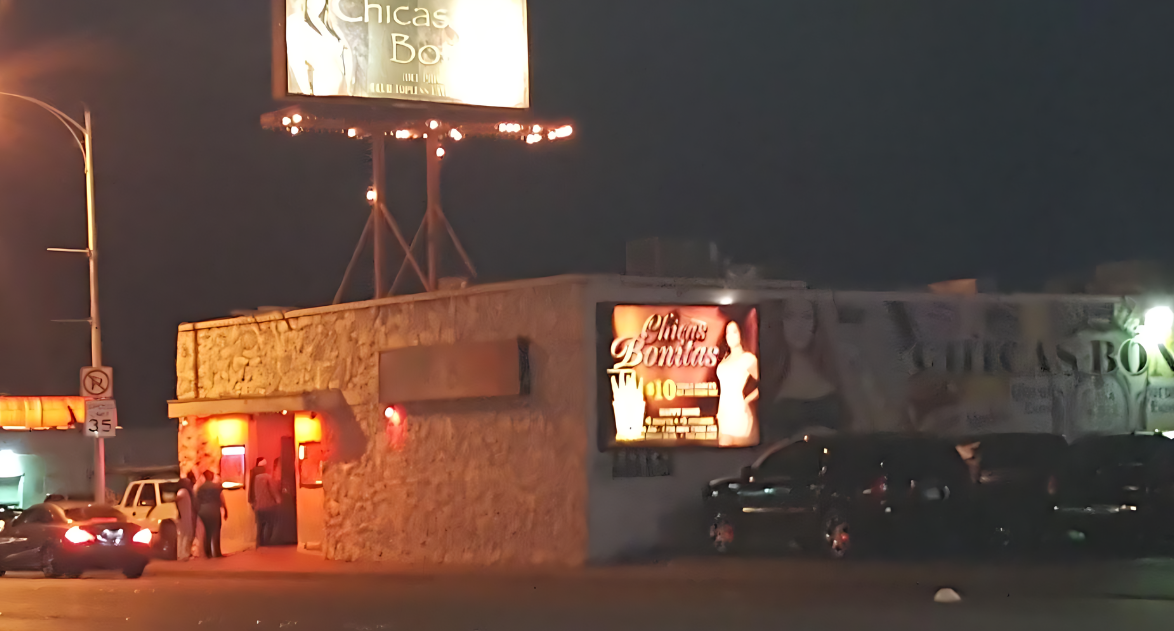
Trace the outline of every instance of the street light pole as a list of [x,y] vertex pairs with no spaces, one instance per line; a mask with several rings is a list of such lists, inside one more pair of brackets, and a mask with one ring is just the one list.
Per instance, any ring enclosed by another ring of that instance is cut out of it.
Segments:
[[[92,127],[91,112],[87,106],[84,110],[84,125],[49,104],[31,97],[9,93],[0,92],[0,96],[8,96],[32,103],[49,112],[68,128],[83,156],[86,176],[87,226],[87,249],[50,248],[51,251],[61,251],[87,254],[89,265],[90,314],[88,319],[91,335],[91,364],[95,367],[102,367],[101,331],[99,314],[94,182],[94,162],[92,148]],[[95,502],[104,502],[106,491],[104,438],[98,438],[95,442],[94,477]]]
[[[85,106],[84,115],[85,126],[84,137],[84,149],[86,173],[87,221],[87,253],[89,273],[91,352],[91,364],[95,367],[102,367],[101,330],[99,312],[94,182],[94,162],[92,148],[92,123],[90,109]],[[104,503],[106,491],[105,457],[104,438],[98,437],[96,441],[94,478],[95,502]]]

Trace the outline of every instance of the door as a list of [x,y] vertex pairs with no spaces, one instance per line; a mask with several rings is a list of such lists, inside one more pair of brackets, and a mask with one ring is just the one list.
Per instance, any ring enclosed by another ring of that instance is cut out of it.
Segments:
[[123,507],[123,511],[129,516],[132,522],[141,525],[146,526],[150,520],[151,514],[157,505],[158,501],[157,484],[152,481],[144,481],[139,483],[139,487],[137,498],[131,505]]
[[278,521],[274,535],[276,545],[298,545],[296,492],[297,484],[296,467],[298,463],[294,436],[282,436],[280,440],[280,456],[275,463],[275,468],[274,472],[280,484],[280,505],[278,511]]
[[135,482],[129,485],[123,496],[120,507],[127,516],[131,515],[141,486],[141,482]]
[[802,441],[783,448],[763,460],[754,472],[752,482],[743,497],[744,512],[749,519],[755,517],[764,522],[763,526],[788,538],[809,531],[816,517],[818,511],[821,452],[821,447],[810,442]]
[[49,527],[54,521],[52,514],[43,506],[35,506],[26,511],[14,521],[12,525],[0,534],[0,566],[5,570],[37,570],[40,565],[40,550]]

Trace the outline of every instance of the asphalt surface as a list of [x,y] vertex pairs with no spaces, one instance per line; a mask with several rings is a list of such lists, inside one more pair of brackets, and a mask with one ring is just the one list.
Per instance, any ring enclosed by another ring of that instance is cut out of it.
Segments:
[[[584,571],[366,574],[305,574],[229,572],[174,572],[163,564],[138,581],[100,572],[75,581],[15,573],[0,579],[0,631],[96,630],[339,630],[350,631],[450,629],[464,631],[521,630],[590,630],[861,629],[870,631],[935,629],[1001,631],[1020,629],[1170,629],[1174,622],[1174,562],[1163,560],[1045,564],[935,563],[874,562],[839,564],[802,559],[746,560],[705,559],[654,566],[590,569]],[[935,604],[932,595],[943,585],[956,589],[964,598],[959,604]]]

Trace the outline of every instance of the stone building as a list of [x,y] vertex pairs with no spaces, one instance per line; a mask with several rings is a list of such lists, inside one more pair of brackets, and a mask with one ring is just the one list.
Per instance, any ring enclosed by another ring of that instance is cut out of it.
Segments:
[[[565,276],[180,325],[177,340],[177,395],[169,414],[180,421],[179,456],[182,470],[215,471],[226,486],[231,518],[224,531],[226,552],[254,545],[253,522],[247,502],[248,470],[258,457],[277,460],[290,500],[288,541],[323,550],[328,559],[432,563],[583,565],[697,543],[706,531],[699,492],[707,480],[737,472],[771,442],[811,431],[916,431],[963,435],[1010,430],[1064,433],[1174,428],[1174,368],[1161,362],[1169,353],[1138,354],[1139,326],[1159,298],[807,291],[799,283],[753,280],[734,285],[727,279],[661,279],[615,276]],[[756,356],[753,370],[733,387],[754,390],[754,431],[727,441],[718,405],[729,378],[712,371],[737,348]],[[617,368],[638,376],[635,425],[619,401]],[[1160,336],[1149,330],[1144,344],[1169,344],[1169,322]]]

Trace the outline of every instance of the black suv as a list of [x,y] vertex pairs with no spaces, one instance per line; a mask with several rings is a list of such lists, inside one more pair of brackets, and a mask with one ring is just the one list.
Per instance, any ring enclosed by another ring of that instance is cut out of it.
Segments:
[[1090,436],[1077,441],[1071,446],[1059,479],[1056,525],[1062,536],[1118,548],[1142,551],[1157,545],[1169,545],[1174,534],[1174,441],[1159,434]]
[[973,491],[975,536],[978,542],[988,548],[1034,550],[1047,540],[1052,522],[1057,490],[1057,475],[1067,454],[1068,444],[1062,436],[1039,433],[1005,433],[979,436],[960,442],[962,451],[972,456],[968,461],[975,486]]
[[843,558],[863,549],[885,549],[907,544],[962,542],[971,483],[968,468],[952,442],[931,437],[880,434],[807,438],[803,440],[775,445],[736,477],[713,480],[704,491],[704,500],[714,519],[709,533],[715,549],[721,552],[796,542],[804,548],[818,550],[833,558]]

